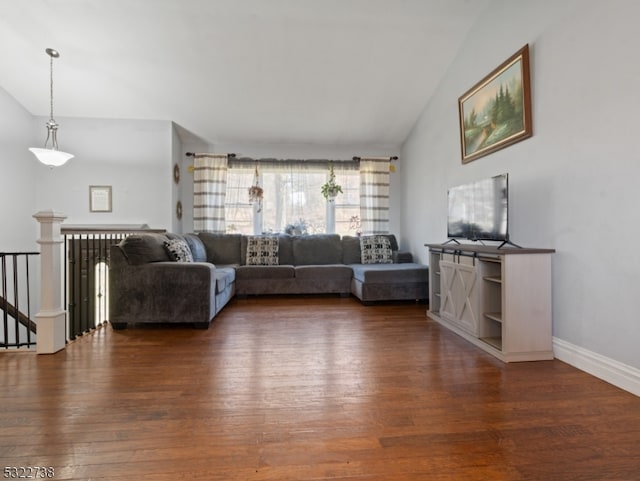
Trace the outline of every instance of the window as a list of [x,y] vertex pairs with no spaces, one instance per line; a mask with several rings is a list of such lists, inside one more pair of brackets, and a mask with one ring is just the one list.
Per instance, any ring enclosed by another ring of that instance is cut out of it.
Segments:
[[[339,162],[334,163],[337,183],[342,186],[343,193],[338,195],[334,202],[327,202],[321,193],[321,187],[328,179],[328,171],[327,162],[298,161],[282,161],[264,162],[258,163],[259,183],[264,190],[264,197],[261,208],[250,203],[248,197],[248,189],[254,182],[255,164],[247,163],[230,164],[227,176],[227,187],[225,208],[227,231],[246,234],[267,232],[314,233],[334,232],[342,235],[355,234],[352,225],[352,217],[359,216],[360,188],[359,172],[356,164]],[[334,220],[335,226],[327,225],[328,220]]]
[[234,233],[253,234],[253,222],[254,210],[252,205],[248,199],[248,189],[253,183],[254,172],[253,168],[241,169],[228,169],[227,176],[225,210],[226,224],[227,232]]
[[343,193],[338,195],[335,200],[335,232],[341,235],[355,235],[358,230],[358,226],[354,224],[355,219],[360,219],[360,176],[358,170],[344,170],[336,172],[336,181],[342,187]]

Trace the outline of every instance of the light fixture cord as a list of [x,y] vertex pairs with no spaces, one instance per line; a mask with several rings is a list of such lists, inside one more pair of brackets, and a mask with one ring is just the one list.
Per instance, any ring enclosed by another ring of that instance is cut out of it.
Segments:
[[53,56],[50,56],[50,119],[54,121],[53,112]]
[[50,56],[50,119],[47,123],[47,137],[45,143],[45,149],[46,149],[50,138],[51,139],[52,145],[51,150],[58,150],[57,135],[57,131],[58,125],[54,119],[53,108],[53,61],[58,52],[52,51],[51,54],[48,50],[47,52]]

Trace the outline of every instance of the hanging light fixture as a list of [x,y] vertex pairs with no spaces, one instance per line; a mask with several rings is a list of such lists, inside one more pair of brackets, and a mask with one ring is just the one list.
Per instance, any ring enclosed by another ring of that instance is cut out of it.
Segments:
[[[59,57],[59,52],[48,47],[45,51],[50,57],[50,118],[46,125],[47,131],[47,137],[45,143],[44,148],[28,148],[36,156],[38,160],[44,164],[52,167],[57,166],[61,166],[74,156],[71,154],[64,152],[58,150],[57,137],[57,133],[58,125],[54,119],[53,112],[53,59]],[[48,148],[48,143],[51,138],[51,148]]]
[[254,175],[254,182],[252,186],[248,190],[249,198],[249,202],[253,203],[257,203],[257,212],[261,212],[262,207],[263,195],[264,192],[262,187],[260,187],[259,180],[259,173],[257,163],[256,165]]

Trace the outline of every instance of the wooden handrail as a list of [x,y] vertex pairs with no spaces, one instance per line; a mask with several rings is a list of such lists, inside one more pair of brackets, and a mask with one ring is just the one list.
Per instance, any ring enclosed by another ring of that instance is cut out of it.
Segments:
[[145,224],[140,225],[128,224],[119,225],[101,224],[99,225],[68,225],[60,227],[62,235],[79,234],[102,233],[162,233],[166,232],[166,229],[157,229],[151,228]]
[[5,299],[4,297],[0,296],[0,309],[6,310],[7,314],[18,320],[20,324],[29,329],[32,333],[37,333],[37,326],[35,322],[28,318],[28,316],[23,313]]

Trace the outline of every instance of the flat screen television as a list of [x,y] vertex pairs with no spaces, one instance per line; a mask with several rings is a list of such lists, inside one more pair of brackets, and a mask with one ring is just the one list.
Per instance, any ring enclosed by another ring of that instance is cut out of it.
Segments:
[[489,178],[453,187],[448,190],[448,217],[447,234],[450,239],[466,239],[474,241],[490,240],[495,241],[509,242],[508,224],[508,175],[506,173]]

